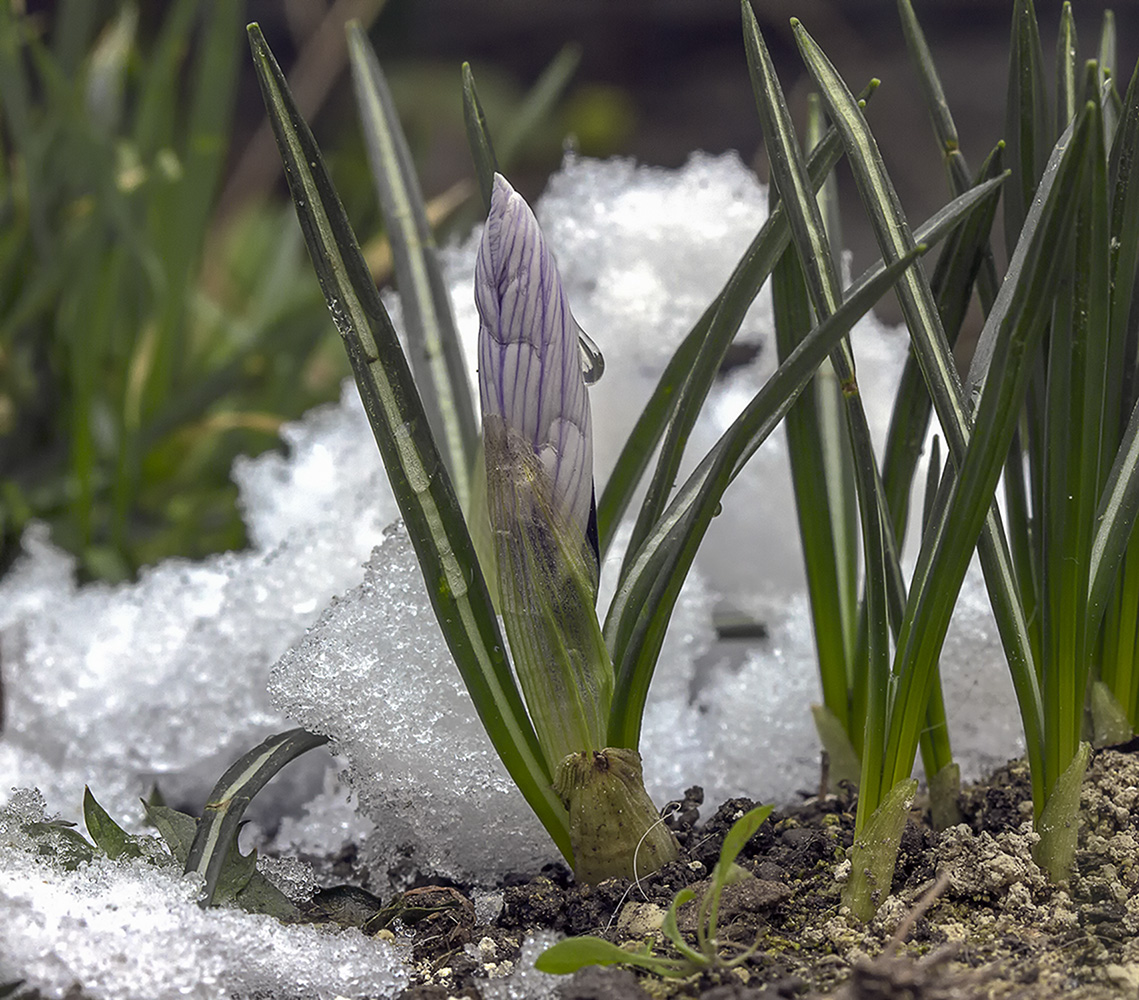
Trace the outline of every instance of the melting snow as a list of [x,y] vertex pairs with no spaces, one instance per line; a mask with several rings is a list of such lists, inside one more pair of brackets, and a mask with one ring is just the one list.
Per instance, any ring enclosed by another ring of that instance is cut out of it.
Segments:
[[[434,873],[473,877],[489,887],[506,871],[531,870],[553,851],[498,762],[465,697],[441,639],[355,390],[347,386],[340,404],[319,409],[283,431],[289,454],[240,461],[235,470],[252,546],[196,563],[174,560],[148,570],[136,584],[75,586],[72,563],[35,527],[25,537],[25,556],[0,584],[0,653],[7,712],[0,743],[0,803],[17,787],[39,787],[53,811],[77,820],[85,783],[113,816],[138,829],[138,799],[157,781],[169,801],[197,807],[232,757],[274,731],[298,723],[332,735],[345,765],[317,752],[293,765],[259,797],[261,824],[277,830],[276,848],[319,853],[365,837],[373,871],[397,885],[408,873],[409,854]],[[816,782],[817,747],[808,707],[818,692],[784,440],[767,441],[729,492],[678,608],[654,682],[643,737],[646,779],[659,804],[699,782],[711,801],[733,794],[785,801]],[[396,950],[355,933],[330,934],[231,911],[197,909],[194,886],[172,869],[102,861],[69,872],[55,868],[10,838],[0,841],[0,982],[23,977],[46,997],[61,997],[78,981],[91,997],[136,998],[273,994],[300,997],[394,995],[404,981]],[[598,481],[604,480],[670,352],[720,287],[766,215],[766,193],[735,156],[695,156],[680,172],[570,159],[537,209],[559,261],[576,316],[606,354],[606,377],[592,389]],[[978,574],[973,572],[946,649],[946,684],[958,757],[971,774],[1018,751],[1012,695]],[[739,337],[760,347],[759,360],[719,381],[690,445],[694,456],[706,451],[774,367],[767,293],[750,310]],[[880,440],[907,341],[869,316],[853,333],[864,395]],[[444,254],[458,320],[474,357],[473,242]],[[770,639],[748,645],[715,641],[711,611],[724,598],[768,623]],[[503,997],[545,995],[550,985],[537,973],[521,971],[499,988]]]

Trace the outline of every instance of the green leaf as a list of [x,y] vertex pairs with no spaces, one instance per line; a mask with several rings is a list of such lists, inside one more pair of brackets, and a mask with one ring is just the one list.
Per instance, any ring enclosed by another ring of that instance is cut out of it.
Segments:
[[[1033,357],[1051,310],[1051,294],[1061,257],[1057,250],[1066,240],[1076,208],[1071,192],[1076,190],[1086,157],[1091,129],[1087,115],[1080,115],[1076,131],[1070,127],[1055,148],[997,300],[985,326],[974,359],[975,370],[986,373],[977,409],[977,427],[984,429],[970,441],[957,477],[945,475],[938,507],[923,540],[898,648],[895,672],[898,676],[883,771],[884,785],[888,788],[909,774],[936,662],[959,588],[981,527],[991,516],[992,496],[1015,426],[1031,369],[1024,359]],[[1013,670],[1013,676],[1030,754],[1040,754],[1041,699],[1034,670]],[[987,573],[992,598],[996,589]],[[1041,758],[1033,757],[1034,773]]]
[[1010,256],[1016,244],[1046,162],[1054,133],[1051,121],[1044,78],[1043,59],[1036,15],[1032,0],[1015,0],[1013,19],[1005,133],[1013,175],[1005,195],[1005,237]]
[[1057,120],[1063,128],[1074,118],[1078,108],[1078,88],[1079,82],[1077,68],[1078,51],[1075,24],[1070,3],[1066,2],[1062,5],[1056,52],[1057,80]]
[[[184,863],[186,873],[194,872],[202,876],[205,884],[201,904],[208,907],[214,901],[215,893],[225,891],[231,896],[236,895],[250,878],[243,873],[245,864],[252,873],[255,860],[246,861],[235,848],[243,814],[254,796],[287,764],[303,753],[328,743],[328,737],[312,734],[298,728],[270,737],[231,765],[212,790]],[[231,852],[234,857],[229,861],[227,885],[222,882]]]
[[527,140],[551,115],[558,101],[565,91],[580,62],[582,53],[580,46],[574,43],[564,45],[526,95],[520,107],[514,112],[498,147],[502,165],[508,167],[515,162]]
[[472,70],[469,63],[464,62],[462,66],[462,83],[464,118],[467,135],[485,211],[489,212],[493,187],[493,177],[498,171],[498,164],[488,131],[485,114],[478,97]]
[[661,930],[663,935],[684,958],[691,972],[708,966],[710,958],[689,946],[679,930],[677,914],[681,907],[695,899],[696,893],[692,888],[685,888],[676,893],[667,910],[663,920]]
[[301,910],[265,876],[255,871],[246,884],[235,896],[235,903],[246,912],[265,914],[286,922],[299,922],[303,916]]
[[1099,41],[1097,59],[1099,72],[1102,78],[1109,79],[1114,78],[1118,66],[1117,45],[1117,34],[1114,13],[1111,9],[1105,9],[1103,16]]
[[911,0],[898,0],[898,8],[907,47],[918,73],[919,81],[939,145],[948,167],[952,161],[952,156],[959,148],[958,132],[928,45],[913,8]]
[[892,787],[857,835],[851,850],[851,874],[843,889],[842,900],[861,921],[869,920],[890,891],[900,842],[917,787],[916,779],[906,778]]
[[40,842],[37,850],[38,854],[54,856],[67,870],[73,870],[83,863],[90,862],[94,857],[94,848],[74,827],[73,823],[61,820],[52,820],[26,823],[20,828],[32,838]]
[[838,311],[811,332],[773,375],[684,484],[637,554],[609,609],[604,630],[616,671],[616,685],[609,726],[610,745],[636,748],[645,701],[668,622],[683,581],[725,489],[754,452],[778,424],[812,374],[837,343],[919,254],[917,249],[850,294]]
[[[917,71],[938,146],[944,158],[951,192],[956,195],[963,193],[970,185],[970,173],[964,156],[958,146],[958,134],[927,42],[909,0],[897,0],[908,51]],[[978,289],[986,312],[996,294],[997,280],[995,266],[990,249],[986,242],[978,282]],[[947,333],[952,330],[952,324],[946,322]],[[984,166],[980,172],[983,177],[986,173]],[[1003,142],[996,148],[1003,149]],[[930,283],[937,287],[936,280]]]
[[[775,205],[719,294],[708,307],[674,353],[624,445],[596,508],[601,554],[605,553],[662,436],[668,431],[669,440],[662,450],[630,541],[629,552],[637,550],[639,540],[658,519],[667,503],[689,434],[728,347],[750,305],[790,241],[790,232],[782,207]],[[807,161],[814,189],[820,187],[840,156],[838,135],[829,129]],[[877,86],[876,80],[863,92],[868,96]]]
[[1088,628],[1093,631],[1099,628],[1109,595],[1129,544],[1139,510],[1139,402],[1133,410],[1109,475],[1095,519],[1096,528],[1091,548],[1087,608]]
[[1125,710],[1103,681],[1097,680],[1092,683],[1089,702],[1093,733],[1093,745],[1097,748],[1125,743],[1133,734],[1133,729]]
[[845,781],[857,788],[861,769],[860,758],[847,729],[839,718],[824,705],[811,705],[811,711],[820,741],[828,759],[828,777],[833,787]]
[[166,806],[150,804],[143,802],[148,822],[155,827],[177,861],[184,866],[194,840],[198,825],[198,819]]
[[[720,899],[725,886],[738,880],[742,870],[735,864],[736,858],[773,811],[773,805],[754,807],[734,822],[724,839],[719,858],[711,874],[710,899],[707,935],[709,941],[716,940]],[[750,873],[742,872],[746,876]]]
[[956,762],[952,762],[933,772],[933,776],[929,781],[929,793],[931,821],[935,830],[942,831],[963,822],[959,801],[961,789],[960,768]]
[[[239,829],[245,824],[239,824],[232,832],[224,851],[219,853],[223,860],[214,886],[209,892],[209,901],[200,900],[201,905],[224,905],[234,901],[249,885],[256,872],[257,851],[253,849],[246,855],[242,855],[238,846]],[[200,833],[204,824],[199,821],[198,832]]]
[[1080,743],[1072,759],[1058,779],[1036,824],[1040,839],[1033,848],[1033,858],[1055,883],[1068,878],[1075,857],[1079,820],[1080,793],[1091,750],[1088,743]]
[[[1063,257],[1063,269],[1054,288],[1054,302],[1047,344],[1043,466],[1044,501],[1040,521],[1044,550],[1042,600],[1042,689],[1045,711],[1045,781],[1050,787],[1074,756],[1081,738],[1087,679],[1095,635],[1088,626],[1087,609],[1090,551],[1102,476],[1099,459],[1104,448],[1109,308],[1110,297],[1107,169],[1098,78],[1092,63],[1087,76],[1089,145],[1081,186],[1068,194],[1079,207],[1072,239],[1067,246],[1057,245],[1053,252]],[[1115,439],[1117,416],[1111,413],[1109,438]]]
[[580,46],[568,43],[558,53],[541,75],[512,116],[500,143],[497,156],[489,132],[485,115],[477,94],[473,73],[469,63],[462,64],[462,86],[465,127],[485,212],[489,211],[494,174],[508,169],[514,162],[529,136],[549,117],[581,60]]
[[449,295],[438,260],[435,242],[412,157],[381,67],[358,22],[347,25],[349,57],[369,161],[386,223],[407,334],[413,371],[435,440],[442,443],[448,470],[462,506],[467,508],[470,497],[470,474],[478,439],[475,411]]
[[685,974],[675,970],[675,963],[652,955],[645,951],[632,952],[600,938],[591,936],[579,936],[565,939],[546,949],[535,961],[535,970],[549,974],[566,975],[590,965],[606,966],[619,964],[640,966],[661,975],[681,975]]
[[774,805],[762,805],[754,807],[734,822],[724,839],[718,861],[712,873],[713,883],[723,887],[726,883],[729,870],[745,846],[758,831],[774,809]]
[[[902,545],[908,520],[909,502],[914,476],[926,436],[932,405],[917,354],[911,351],[906,358],[892,410],[883,460],[883,483],[898,545]],[[930,288],[949,346],[955,345],[963,324],[975,284],[987,261],[991,264],[989,235],[999,199],[999,191],[995,189],[982,205],[968,217],[946,242],[939,256],[930,280]],[[977,183],[1004,177],[1001,153],[1003,147],[998,146],[985,161],[977,177]]]
[[[889,615],[889,582],[902,580],[895,547],[884,513],[885,503],[869,428],[855,376],[853,355],[848,340],[842,340],[832,353],[831,360],[846,406],[848,441],[857,492],[865,564],[864,607],[867,695],[862,751],[864,765],[859,787],[874,797],[876,779],[871,772],[879,757],[887,710],[890,638]],[[838,266],[831,250],[817,202],[812,194],[788,107],[750,5],[743,0],[744,32],[753,88],[771,163],[772,177],[783,198],[795,246],[816,316],[833,316],[843,299]]]
[[[889,259],[908,249],[913,238],[876,144],[859,107],[833,66],[798,22],[792,24],[801,53],[824,98],[833,121],[841,133],[859,191],[885,258]],[[905,272],[899,285],[898,294],[914,348],[954,462],[961,462],[971,429],[965,397],[929,284],[920,268]],[[986,519],[980,545],[981,559],[1000,634],[1021,707],[1031,761],[1040,753],[1039,732],[1042,724],[1029,623],[1020,604],[1017,579],[999,519],[994,511]],[[913,722],[924,717],[919,707],[909,706]],[[897,780],[883,782],[883,790]]]
[[[857,583],[859,572],[857,501],[853,462],[849,442],[849,425],[839,377],[833,363],[826,360],[786,416],[786,429],[819,667],[825,706],[845,731],[849,726],[850,681],[857,631]],[[795,253],[786,250],[774,270],[771,281],[778,355],[782,361],[813,325],[813,312],[802,267]],[[760,75],[766,75],[777,85],[752,16],[744,5],[745,35],[754,88]],[[833,241],[829,219],[837,216],[836,196],[833,171],[818,196],[820,217],[825,199],[830,206],[826,236]],[[812,94],[810,123],[817,134],[821,129],[822,111],[817,96]],[[777,186],[771,185],[771,198],[777,197]]]
[[246,855],[241,854],[238,844],[239,826],[233,831],[217,881],[212,900],[213,905],[235,905],[248,912],[268,915],[282,921],[293,922],[300,920],[302,915],[298,907],[265,876],[257,870],[257,850],[252,850]]
[[505,656],[504,643],[466,524],[430,431],[412,376],[310,130],[298,113],[283,76],[255,24],[248,29],[256,67],[305,237],[329,307],[346,347],[369,419],[418,559],[435,613],[472,701],[504,765],[567,859],[571,857],[565,808],[551,789],[551,777]]
[[135,838],[127,834],[96,801],[89,788],[85,786],[83,804],[84,820],[89,834],[97,847],[109,858],[114,859],[124,855],[136,858],[142,854]]
[[[857,593],[846,587],[849,560],[858,568],[857,528],[848,534],[845,513],[834,494],[846,483],[834,474],[843,475],[850,461],[845,415],[841,405],[827,411],[835,422],[824,423],[823,402],[827,395],[840,395],[832,365],[826,360],[785,417],[788,448],[809,595],[820,678],[826,713],[837,723],[849,744],[850,671],[854,653]],[[798,258],[788,249],[773,272],[771,283],[777,350],[782,361],[813,325],[813,314]]]

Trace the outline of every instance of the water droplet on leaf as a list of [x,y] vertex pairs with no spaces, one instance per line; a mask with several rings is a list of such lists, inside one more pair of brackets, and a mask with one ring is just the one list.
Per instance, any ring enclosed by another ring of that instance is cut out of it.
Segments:
[[583,379],[586,385],[592,385],[597,383],[604,373],[605,365],[603,355],[595,343],[582,328],[575,318],[574,323],[577,328],[579,348],[581,356]]

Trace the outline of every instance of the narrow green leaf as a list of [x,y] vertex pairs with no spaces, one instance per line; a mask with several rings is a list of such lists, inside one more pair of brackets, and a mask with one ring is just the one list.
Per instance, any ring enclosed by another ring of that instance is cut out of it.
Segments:
[[[237,760],[217,782],[204,809],[185,862],[185,871],[200,874],[206,882],[200,903],[204,907],[211,905],[220,886],[223,872],[232,849],[237,853],[235,847],[242,817],[251,800],[278,771],[301,754],[328,742],[328,736],[315,735],[298,728],[270,737]],[[233,883],[233,873],[241,870],[239,855],[233,859],[228,890],[235,896],[246,883],[248,876],[238,886]]]
[[[970,173],[966,160],[958,145],[958,135],[937,70],[923,32],[913,10],[911,0],[897,0],[908,51],[918,74],[938,146],[944,159],[951,192],[956,195],[963,193],[971,184]],[[990,306],[996,293],[997,281],[995,265],[987,242],[982,252],[981,270],[977,277],[979,294],[986,311]],[[947,331],[952,336],[953,323],[945,323]],[[980,175],[985,176],[986,172],[983,166]],[[997,149],[1004,149],[1002,142]]]
[[550,775],[508,663],[494,610],[455,494],[429,430],[425,414],[406,361],[313,138],[289,94],[287,85],[256,24],[249,27],[254,59],[303,232],[333,319],[343,338],[381,455],[413,544],[437,618],[476,709],[504,765],[567,859],[571,857],[565,808],[552,790]]
[[[137,383],[127,398],[123,462],[130,477],[137,477],[142,455],[134,429],[166,406],[176,386],[185,380],[185,370],[192,351],[186,343],[189,316],[185,303],[193,298],[193,285],[212,218],[212,208],[227,157],[241,52],[241,23],[244,3],[231,0],[211,0],[191,5],[191,11],[200,18],[200,29],[194,45],[175,28],[164,41],[175,68],[161,65],[163,55],[150,58],[150,70],[157,78],[150,83],[163,94],[154,110],[160,117],[147,141],[155,146],[146,154],[156,159],[175,153],[178,167],[169,178],[157,169],[148,190],[148,241],[163,266],[153,344],[142,342],[135,348]],[[191,86],[186,112],[178,106],[180,66],[187,50],[196,55],[189,72]],[[125,523],[132,495],[120,497],[120,517]],[[149,355],[149,366],[140,364]]]
[[1111,9],[1105,9],[1103,17],[1098,47],[1097,60],[1099,71],[1103,79],[1114,78],[1118,64],[1117,43],[1117,34],[1114,13]]
[[516,111],[500,141],[498,150],[503,166],[508,167],[513,163],[529,136],[549,118],[580,63],[582,53],[580,45],[570,43],[563,46],[528,92],[520,107]]
[[[178,79],[190,47],[190,41],[194,20],[199,12],[199,4],[194,0],[177,0],[168,5],[139,90],[141,101],[134,119],[133,135],[142,156],[149,160],[164,146],[170,146],[174,140],[173,131],[179,119],[177,111]],[[230,6],[240,9],[240,2]]]
[[[801,53],[828,106],[832,120],[840,130],[862,199],[886,259],[906,251],[913,238],[875,142],[857,103],[833,66],[798,22],[792,22]],[[897,290],[913,345],[954,463],[962,461],[971,428],[965,398],[928,281],[920,268],[905,272]],[[994,509],[987,518],[981,540],[980,555],[1002,642],[1024,714],[1030,760],[1036,760],[1040,752],[1040,709],[1029,624],[1020,605],[1017,580],[999,519]],[[922,718],[921,710],[911,707],[915,720]]]
[[828,760],[828,776],[831,787],[839,787],[844,781],[857,788],[861,770],[861,765],[859,755],[852,741],[847,728],[838,717],[824,705],[812,705],[811,709],[817,733]]
[[566,975],[590,965],[606,966],[619,964],[640,966],[661,975],[681,975],[676,962],[652,955],[645,951],[629,951],[603,939],[592,936],[579,936],[565,939],[546,949],[535,961],[535,970],[549,974]]
[[[924,769],[930,781],[931,812],[936,829],[944,829],[961,821],[956,796],[960,789],[959,767],[953,762],[940,669],[935,672],[932,691],[926,708],[926,719],[920,737],[920,750]],[[935,435],[931,446],[925,491],[923,496],[922,529],[924,535],[935,515],[936,502],[942,471],[939,436]]]
[[52,19],[52,48],[54,57],[65,73],[75,74],[89,48],[100,6],[87,0],[63,0],[57,6]]
[[1109,178],[1111,186],[1111,312],[1110,349],[1112,370],[1124,372],[1106,405],[1118,413],[1121,426],[1136,401],[1136,341],[1129,333],[1130,315],[1139,267],[1139,169],[1135,166],[1139,145],[1139,63],[1126,92],[1112,144],[1109,163]]
[[[871,437],[855,375],[854,361],[848,340],[842,340],[830,357],[846,404],[848,439],[855,472],[865,565],[864,580],[865,635],[867,696],[862,747],[863,768],[859,785],[863,795],[876,796],[877,770],[887,714],[890,640],[888,582],[902,580],[894,543],[884,513],[884,501]],[[833,315],[842,299],[839,268],[830,248],[817,204],[808,186],[807,175],[787,105],[750,5],[743,0],[744,33],[754,93],[769,152],[773,180],[783,197],[794,243],[816,314],[822,317]]]
[[1080,743],[1075,754],[1050,791],[1047,803],[1036,824],[1040,839],[1033,849],[1033,858],[1055,883],[1065,880],[1071,871],[1077,845],[1080,798],[1083,780],[1091,750],[1089,743]]
[[[849,696],[855,608],[845,607],[841,569],[847,557],[857,558],[857,534],[849,538],[841,549],[835,518],[844,512],[834,511],[825,455],[829,449],[848,456],[846,421],[837,427],[823,425],[819,396],[832,388],[817,375],[807,384],[785,419],[790,463],[824,705],[846,735],[850,727]],[[771,282],[777,348],[780,361],[784,360],[813,325],[813,315],[800,263],[789,248],[773,271]],[[840,408],[835,417],[845,415]]]
[[1101,622],[1107,601],[1129,543],[1139,510],[1139,402],[1133,410],[1121,444],[1110,472],[1095,519],[1096,528],[1091,548],[1087,612],[1089,629],[1096,630]]
[[[900,547],[905,537],[913,479],[925,440],[932,405],[916,352],[907,355],[893,405],[882,465],[883,484],[896,538]],[[930,280],[930,286],[949,346],[954,345],[962,327],[974,285],[988,255],[988,240],[999,197],[999,190],[995,188],[982,205],[965,220],[943,247]],[[984,163],[976,183],[1003,177],[999,146]]]
[[898,0],[897,4],[907,46],[918,73],[919,81],[938,143],[949,168],[953,153],[959,149],[958,132],[928,45],[913,8],[911,0]]
[[931,821],[935,830],[942,831],[964,822],[959,802],[961,790],[960,766],[954,761],[933,772],[929,782],[929,794]]
[[185,864],[195,837],[198,821],[193,817],[169,807],[143,802],[148,822],[156,828],[174,857],[181,864]]
[[1078,52],[1075,23],[1070,2],[1062,4],[1056,51],[1057,83],[1057,120],[1061,127],[1066,127],[1078,111],[1079,91],[1079,77],[1077,69]]
[[1133,731],[1126,711],[1103,681],[1095,680],[1091,686],[1089,704],[1092,721],[1093,745],[1097,748],[1124,743],[1131,738]]
[[[1024,359],[1033,357],[1051,310],[1051,291],[1059,269],[1060,253],[1076,212],[1071,192],[1077,188],[1087,154],[1090,130],[1087,114],[1080,116],[1076,133],[1070,127],[1055,148],[994,308],[983,330],[974,363],[987,372],[977,409],[977,427],[985,429],[971,440],[956,477],[946,476],[941,487],[945,497],[925,536],[898,645],[897,682],[883,771],[884,785],[889,786],[909,775],[918,739],[919,721],[928,698],[934,669],[962,579],[981,528],[991,516],[992,495],[1006,456],[1032,367]],[[1040,696],[1033,671],[1012,671],[1030,752],[1040,753]],[[1041,760],[1033,758],[1034,772]]]
[[[707,956],[689,946],[678,928],[677,915],[679,908],[695,900],[696,894],[692,888],[686,888],[676,893],[667,910],[661,926],[662,934],[689,963],[689,972],[705,967],[708,963]],[[703,925],[698,924],[698,934]]]
[[109,858],[114,859],[124,855],[137,858],[141,853],[136,839],[125,832],[97,802],[89,788],[85,786],[83,802],[84,820],[89,834],[97,847]]
[[[788,244],[790,235],[782,208],[776,204],[722,289],[675,351],[622,450],[597,507],[600,552],[604,555],[662,436],[668,427],[672,444],[662,449],[628,549],[634,552],[643,534],[656,522],[667,503],[689,433],[727,349],[749,307]],[[831,128],[809,156],[808,163],[813,189],[819,188],[839,158],[839,138]],[[868,97],[878,85],[874,80],[863,93]]]
[[891,787],[857,836],[851,850],[851,871],[842,893],[843,901],[859,920],[868,921],[891,890],[900,841],[917,788],[917,780],[906,778]]
[[349,58],[369,161],[386,224],[407,333],[413,372],[434,438],[443,445],[447,467],[462,506],[467,509],[470,498],[470,474],[478,439],[475,411],[449,295],[438,260],[435,242],[412,157],[381,67],[359,23],[351,22],[347,27]]
[[498,165],[487,127],[486,118],[477,94],[473,74],[469,63],[464,62],[462,66],[462,88],[465,126],[485,211],[489,212],[493,187],[493,177],[498,171]]
[[[1067,247],[1057,246],[1053,252],[1063,255],[1047,345],[1047,364],[1044,466],[1044,505],[1040,524],[1045,534],[1042,615],[1042,690],[1045,708],[1045,780],[1049,784],[1065,770],[1080,742],[1092,643],[1097,636],[1088,629],[1087,604],[1090,549],[1101,481],[1100,458],[1103,435],[1109,295],[1108,184],[1098,77],[1094,64],[1089,64],[1086,91],[1090,98],[1087,115],[1091,132],[1082,186],[1068,194],[1079,206],[1072,240]],[[1111,435],[1116,434],[1113,413]]]
[[770,815],[774,808],[773,804],[754,807],[734,822],[724,839],[719,858],[711,876],[714,891],[722,890],[728,882],[731,869],[740,853]]
[[894,282],[919,253],[917,249],[850,294],[838,311],[812,331],[777,370],[680,489],[637,554],[610,607],[605,624],[606,642],[613,656],[617,679],[609,727],[610,743],[636,749],[647,691],[671,613],[684,579],[724,491],[765,438],[775,428],[820,363],[855,323]]
[[802,157],[789,111],[749,0],[741,0],[744,37],[750,76],[772,171],[772,180],[778,190],[787,215],[793,242],[798,251],[814,308],[823,316],[832,314],[842,298],[837,266],[828,243],[819,208]]
[[1045,164],[1054,133],[1049,110],[1040,39],[1033,0],[1016,0],[1013,17],[1005,137],[1008,145],[1012,176],[1005,195],[1005,240],[1011,256]]

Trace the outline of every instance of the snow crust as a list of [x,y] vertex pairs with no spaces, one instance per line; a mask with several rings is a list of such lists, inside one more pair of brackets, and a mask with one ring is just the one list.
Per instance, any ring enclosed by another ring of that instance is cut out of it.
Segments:
[[[234,466],[252,548],[193,563],[175,560],[150,569],[133,585],[76,587],[72,562],[36,527],[24,538],[25,556],[0,584],[0,658],[6,709],[0,740],[0,803],[17,787],[39,787],[53,812],[78,820],[84,783],[115,818],[138,830],[139,800],[157,780],[169,802],[197,807],[231,759],[272,732],[298,723],[331,736],[339,761],[317,752],[294,764],[259,797],[262,827],[277,830],[269,849],[320,854],[361,839],[381,893],[421,871],[478,880],[491,889],[497,877],[553,860],[553,849],[494,755],[446,651],[354,387],[346,386],[341,403],[314,411],[283,431],[288,454],[267,454]],[[726,495],[676,613],[654,681],[642,737],[647,785],[659,805],[699,783],[712,803],[732,794],[782,802],[817,784],[818,748],[808,707],[819,695],[784,439],[781,432],[765,443]],[[326,935],[228,911],[201,911],[176,871],[103,862],[71,872],[55,869],[17,845],[0,843],[0,979],[24,977],[47,997],[61,997],[77,979],[92,996],[121,998],[272,993],[283,996],[389,996],[402,980],[394,950],[356,935]],[[607,374],[592,390],[597,482],[602,483],[671,352],[722,285],[766,216],[766,192],[736,157],[696,155],[679,172],[570,158],[535,208],[559,263],[576,318],[605,352]],[[942,662],[956,755],[969,775],[1019,752],[1013,696],[978,572],[970,572]],[[719,380],[689,446],[694,465],[776,367],[769,295],[762,293],[737,338],[760,349],[757,360]],[[906,337],[868,316],[852,334],[872,429],[882,441]],[[473,240],[444,254],[451,293],[473,365]],[[716,641],[711,615],[724,603],[764,620],[770,638],[749,643]],[[539,996],[548,985],[517,981],[502,996]],[[603,567],[603,609],[619,563],[619,551]]]

